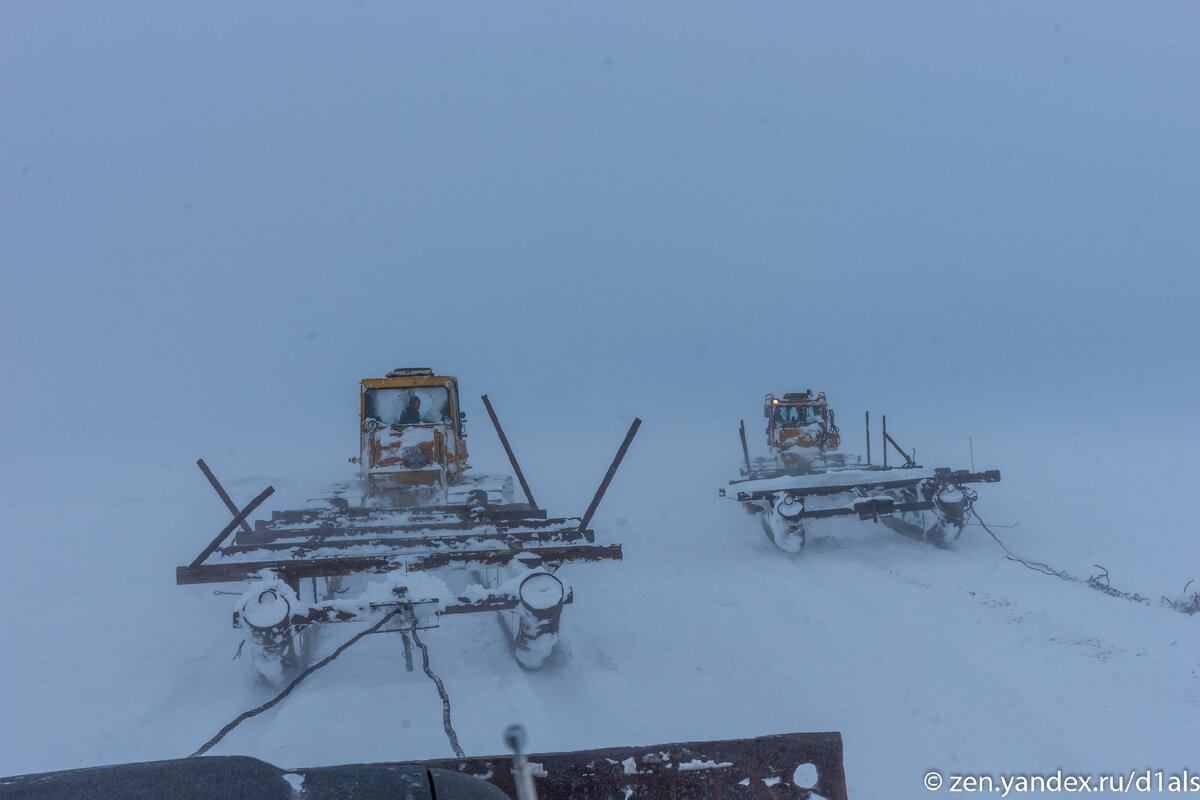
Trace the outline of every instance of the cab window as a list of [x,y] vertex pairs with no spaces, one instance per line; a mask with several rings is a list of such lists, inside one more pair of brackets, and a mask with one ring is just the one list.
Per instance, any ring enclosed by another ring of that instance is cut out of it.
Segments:
[[436,424],[450,420],[449,396],[446,387],[434,387],[367,389],[364,400],[365,419],[374,419],[386,425],[407,424]]
[[824,420],[824,410],[823,406],[808,405],[794,406],[776,405],[775,410],[775,420],[777,424],[784,425],[813,424]]

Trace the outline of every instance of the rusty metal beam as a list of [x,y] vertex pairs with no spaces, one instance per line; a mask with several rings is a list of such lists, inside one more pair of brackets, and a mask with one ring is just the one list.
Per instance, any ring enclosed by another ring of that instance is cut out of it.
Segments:
[[[896,480],[834,486],[822,486],[766,489],[749,492],[737,491],[737,500],[744,501],[762,499],[777,493],[782,492],[798,497],[827,495],[853,492],[860,488],[866,491],[879,491],[914,487],[924,480],[941,478],[960,485],[968,483],[987,483],[1000,481],[1000,473],[997,469],[973,473],[965,470],[953,471],[946,469],[935,469],[932,477],[909,478]],[[902,472],[904,468],[894,468],[888,471]]]
[[748,448],[745,430],[744,420],[739,420],[739,432],[746,470],[747,477],[751,476],[751,463]]
[[628,431],[612,462],[579,525],[581,531],[587,528],[612,479],[613,478],[641,424],[640,418],[635,418]]
[[263,551],[279,551],[294,550],[297,556],[309,551],[321,549],[344,549],[360,547],[377,547],[400,548],[427,552],[432,548],[451,548],[484,542],[499,546],[550,544],[569,544],[587,540],[587,535],[575,528],[560,528],[555,530],[515,531],[491,530],[457,535],[413,536],[362,535],[355,538],[346,538],[352,534],[335,534],[337,538],[330,539],[321,531],[309,532],[304,541],[295,541],[306,535],[304,530],[292,532],[293,541],[266,541],[243,544],[243,537],[238,537],[235,544],[221,549],[222,554],[229,555]]
[[494,426],[516,476],[531,507],[535,510],[539,508],[532,494],[529,486],[497,416],[486,393],[481,398]]
[[301,524],[320,520],[340,523],[346,520],[356,520],[392,517],[399,513],[413,520],[447,520],[452,517],[462,520],[466,519],[499,523],[507,521],[524,521],[547,518],[544,509],[530,509],[526,503],[515,504],[490,506],[484,509],[474,509],[464,504],[429,506],[417,506],[391,509],[370,507],[326,508],[310,508],[272,511],[271,520],[260,520],[256,522],[256,529],[278,525]]
[[[847,800],[841,733],[820,733],[794,733],[734,740],[666,744],[527,755],[528,761],[541,766],[533,778],[539,800],[599,800],[603,798],[672,798],[676,800],[732,800],[744,798],[805,799],[818,796],[830,800]],[[510,756],[496,756],[453,760],[431,760],[416,763],[482,776],[510,797],[516,797]],[[795,777],[805,773],[797,768],[806,764],[813,765],[817,782],[809,787],[796,786]],[[311,776],[317,770],[304,770]]]
[[[355,621],[375,612],[406,605],[416,606],[437,602],[437,598],[407,598],[400,594],[395,602],[381,603],[365,603],[352,607],[325,605],[311,607],[304,613],[293,613],[289,621],[294,626],[313,624],[326,624]],[[439,615],[453,615],[512,610],[521,603],[516,595],[500,595],[492,594],[478,601],[459,596],[446,603]],[[573,603],[573,592],[568,591],[563,601],[564,605]],[[234,628],[240,625],[240,612],[236,610],[233,614]]]
[[269,486],[257,496],[242,510],[236,514],[233,519],[212,541],[197,557],[188,567],[192,569],[198,568],[240,524],[242,524],[253,511],[274,492],[273,486]]
[[397,525],[377,525],[331,524],[318,527],[295,527],[281,523],[256,526],[256,530],[248,535],[239,533],[234,539],[236,545],[251,548],[287,539],[378,537],[438,531],[462,532],[461,536],[453,534],[444,536],[426,537],[431,541],[451,541],[476,537],[501,538],[512,535],[536,534],[547,529],[576,527],[579,518],[553,518],[513,521],[503,523],[458,521],[454,522],[420,523]]
[[915,462],[900,446],[893,437],[886,433],[884,433],[885,441],[885,453],[886,451],[886,443],[890,443],[901,455],[905,460],[907,466],[911,467],[916,466]]
[[235,562],[177,567],[177,585],[185,585],[244,581],[253,579],[262,571],[274,571],[299,580],[307,578],[343,576],[358,573],[384,573],[399,569],[413,571],[436,569],[452,565],[504,566],[520,556],[535,556],[545,563],[566,563],[584,561],[621,560],[621,545],[576,545],[560,547],[533,547],[515,550],[491,550],[411,555],[398,554],[329,558]]
[[[203,459],[201,457],[196,463],[210,483],[222,501],[235,517],[238,513],[238,508],[219,482]],[[246,534],[252,533],[252,529],[247,521],[244,518],[240,526]]]

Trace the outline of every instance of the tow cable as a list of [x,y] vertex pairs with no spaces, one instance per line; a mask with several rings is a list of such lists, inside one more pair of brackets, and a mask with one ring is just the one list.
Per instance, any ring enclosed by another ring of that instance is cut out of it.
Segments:
[[1071,574],[1063,570],[1057,570],[1042,562],[1027,560],[1016,555],[981,518],[972,506],[971,511],[980,525],[996,542],[1005,551],[1007,560],[1019,563],[1036,572],[1057,577],[1065,581],[1079,583],[1111,596],[1128,600],[1143,605],[1150,605],[1149,599],[1137,593],[1121,591],[1110,585],[1108,570],[1102,566],[1094,564],[1101,572],[1086,579]]
[[[333,661],[353,645],[367,636],[381,631],[385,624],[398,614],[409,609],[403,606],[390,612],[373,625],[350,638],[325,658],[301,672],[278,694],[266,703],[244,712],[226,725],[214,736],[189,757],[199,757],[206,753],[243,722],[274,707],[290,694],[310,675]],[[407,631],[401,630],[404,635],[411,635],[413,642],[421,649],[424,673],[434,682],[442,703],[444,729],[457,758],[465,757],[451,722],[451,712],[450,699],[440,678],[430,667],[428,648],[419,638],[417,631],[417,622],[414,616],[411,628]]]

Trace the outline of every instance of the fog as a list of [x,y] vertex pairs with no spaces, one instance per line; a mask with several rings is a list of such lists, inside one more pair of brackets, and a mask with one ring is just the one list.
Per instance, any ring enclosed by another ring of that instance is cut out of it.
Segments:
[[[1147,518],[1175,531],[1195,523],[1177,504],[1194,488],[1200,243],[1200,107],[1196,102],[1200,9],[1193,3],[605,4],[111,4],[7,3],[0,7],[0,337],[6,378],[0,426],[4,506],[57,506],[88,520],[84,502],[209,492],[192,462],[201,455],[229,479],[296,480],[339,474],[357,449],[358,381],[400,366],[428,366],[461,379],[477,464],[505,467],[477,397],[489,393],[546,505],[568,512],[585,503],[634,415],[646,423],[599,524],[677,504],[656,481],[706,503],[738,459],[737,420],[758,434],[762,395],[811,388],[829,393],[852,452],[862,451],[862,412],[886,413],[896,437],[938,465],[966,466],[970,436],[979,466],[1005,469],[1002,519],[1080,521],[1081,531],[1046,527],[1047,553],[1079,553],[1093,524],[1112,542]],[[1194,543],[1129,565],[1134,575],[1174,587],[1196,571]],[[214,532],[225,512],[214,501],[212,520],[159,522],[184,559]],[[17,550],[17,572],[42,568],[28,528],[10,522],[0,533]]]

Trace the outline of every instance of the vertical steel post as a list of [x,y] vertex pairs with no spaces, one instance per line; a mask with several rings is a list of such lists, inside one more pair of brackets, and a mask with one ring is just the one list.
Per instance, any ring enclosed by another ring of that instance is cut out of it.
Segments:
[[865,411],[865,416],[866,449],[867,466],[871,466],[872,463],[871,458],[870,431],[870,422],[869,411]]
[[740,427],[739,431],[744,458],[747,478],[751,478],[751,464],[749,456],[744,424],[744,420],[740,420]]
[[883,467],[887,468],[888,464],[887,455],[887,436],[886,415],[882,415],[882,435],[883,437],[881,446],[883,453]]

